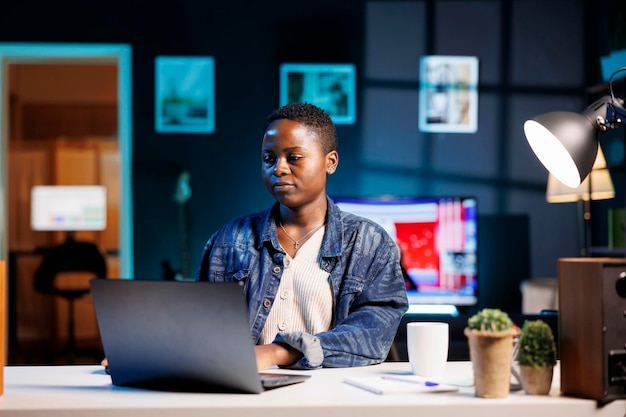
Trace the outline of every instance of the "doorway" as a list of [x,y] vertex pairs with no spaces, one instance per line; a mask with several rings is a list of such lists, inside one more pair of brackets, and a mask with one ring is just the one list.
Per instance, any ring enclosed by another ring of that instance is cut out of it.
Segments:
[[[10,232],[16,219],[8,219],[10,188],[16,185],[9,182],[9,140],[16,127],[15,115],[10,112],[11,102],[9,68],[54,65],[67,67],[90,66],[100,66],[112,68],[117,71],[117,108],[116,113],[117,131],[112,134],[117,137],[116,148],[116,158],[108,162],[114,161],[118,174],[116,188],[119,192],[117,197],[119,204],[118,230],[115,234],[118,241],[109,245],[117,248],[117,277],[133,278],[133,258],[131,170],[132,152],[131,120],[131,50],[129,45],[26,44],[0,44],[0,142],[2,149],[0,160],[0,194],[2,201],[0,208],[0,256],[9,261],[8,270],[12,267],[9,252]],[[16,306],[10,304],[17,301],[9,297],[9,311],[15,312]],[[8,329],[15,328],[15,323],[9,323]],[[8,294],[12,294],[15,288],[9,288]]]
[[126,45],[29,44],[10,44],[0,43],[0,92],[1,96],[0,107],[0,144],[2,151],[0,159],[0,196],[2,196],[2,207],[0,207],[0,226],[2,230],[0,237],[0,256],[6,260],[8,256],[8,233],[7,204],[8,186],[7,153],[9,138],[9,109],[8,64],[62,63],[67,64],[86,64],[104,62],[116,64],[118,68],[118,135],[120,162],[120,220],[119,225],[120,277],[133,278],[132,187],[132,134],[131,47]]

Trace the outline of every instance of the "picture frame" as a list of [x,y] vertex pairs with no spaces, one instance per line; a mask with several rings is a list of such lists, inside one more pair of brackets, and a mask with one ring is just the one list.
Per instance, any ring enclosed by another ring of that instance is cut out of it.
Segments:
[[356,67],[352,64],[294,63],[283,63],[280,67],[280,106],[296,102],[305,102],[316,105],[327,112],[335,124],[354,124],[356,120]]
[[477,129],[478,115],[478,58],[473,56],[423,56],[420,61],[419,120],[419,131],[427,132],[475,133]]
[[198,57],[158,56],[155,60],[155,130],[159,133],[213,133],[215,129],[215,61],[213,57]]

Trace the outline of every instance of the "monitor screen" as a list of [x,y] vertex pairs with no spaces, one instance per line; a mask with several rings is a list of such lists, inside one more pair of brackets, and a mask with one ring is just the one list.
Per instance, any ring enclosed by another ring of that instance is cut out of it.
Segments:
[[106,226],[106,188],[102,186],[34,186],[31,190],[31,229],[38,231],[63,231],[104,230]]
[[463,306],[472,306],[477,304],[477,250],[478,246],[477,225],[477,199],[473,197],[427,197],[411,198],[389,197],[360,197],[358,198],[334,198],[335,203],[343,210],[372,220],[381,225],[397,243],[401,252],[401,263],[405,273],[405,281],[410,304],[425,304]]

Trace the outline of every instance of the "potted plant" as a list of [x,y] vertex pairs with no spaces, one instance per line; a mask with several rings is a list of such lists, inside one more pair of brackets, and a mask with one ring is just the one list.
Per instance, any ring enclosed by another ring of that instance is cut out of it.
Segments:
[[549,325],[539,319],[532,321],[526,321],[522,328],[518,342],[517,349],[517,359],[520,369],[522,386],[527,394],[540,395],[547,395],[551,387],[553,376],[553,369],[556,364],[556,347],[553,334]]
[[483,398],[504,398],[509,395],[510,387],[510,373],[512,361],[513,341],[519,331],[514,325],[508,314],[498,309],[484,308],[469,318],[467,326],[464,331],[469,343],[470,357],[473,367],[475,391],[476,395]]

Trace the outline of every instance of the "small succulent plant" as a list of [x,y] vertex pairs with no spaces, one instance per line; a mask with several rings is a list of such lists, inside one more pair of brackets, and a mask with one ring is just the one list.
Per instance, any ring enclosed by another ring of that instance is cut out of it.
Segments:
[[526,366],[538,368],[543,367],[553,367],[556,363],[556,348],[553,334],[549,325],[539,319],[532,321],[526,321],[522,328],[518,342],[518,350],[517,359],[520,366]]
[[468,320],[468,328],[480,331],[489,331],[496,332],[505,331],[513,329],[513,323],[507,313],[498,309],[484,308],[472,316]]

